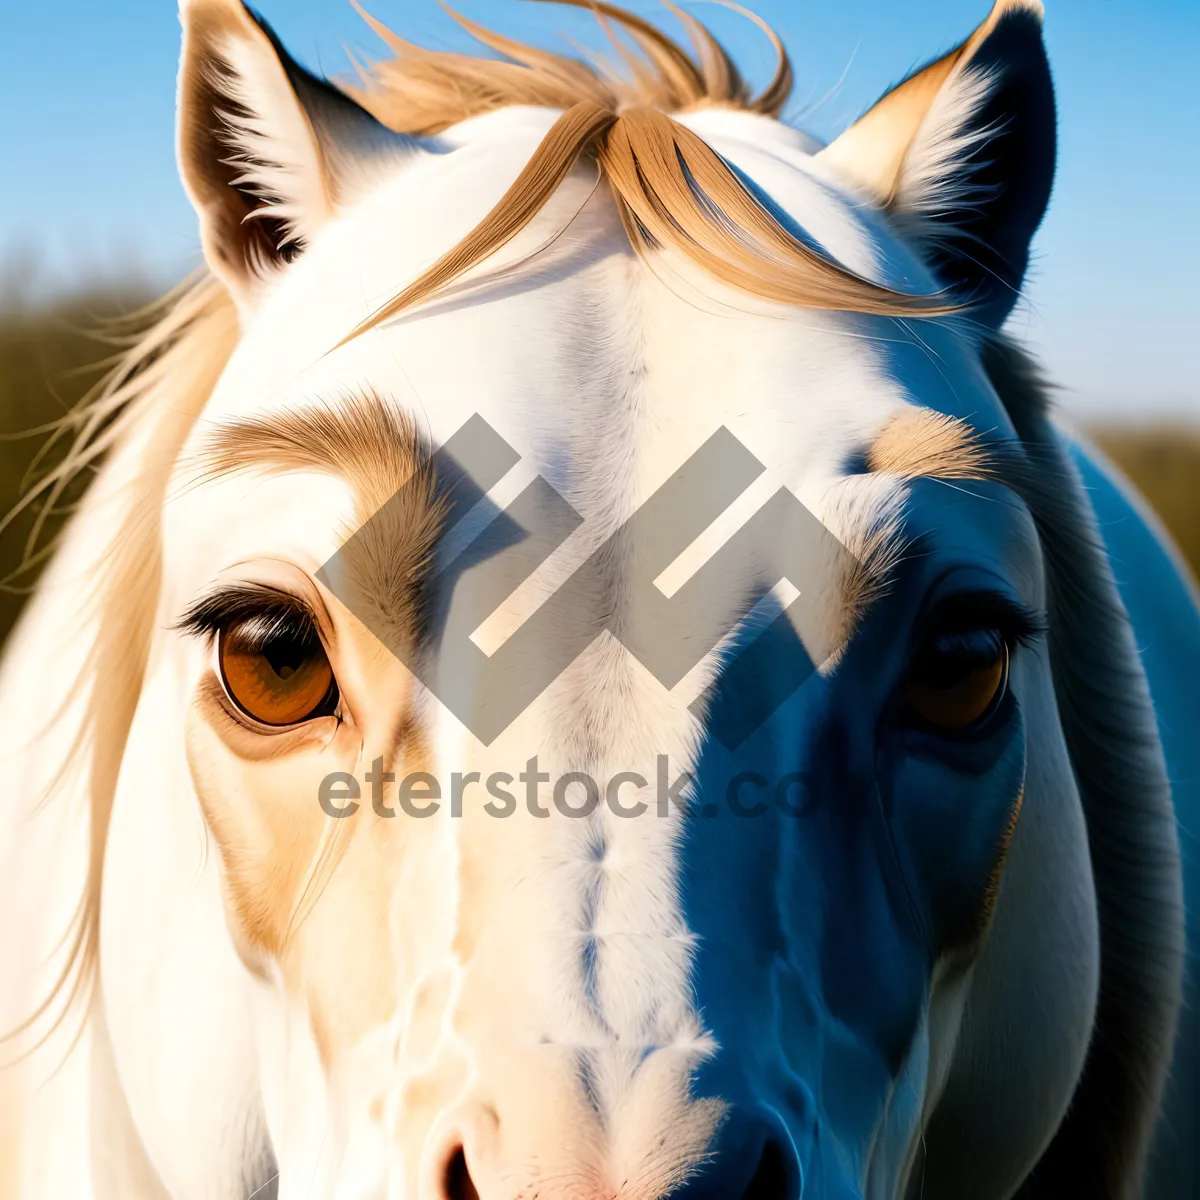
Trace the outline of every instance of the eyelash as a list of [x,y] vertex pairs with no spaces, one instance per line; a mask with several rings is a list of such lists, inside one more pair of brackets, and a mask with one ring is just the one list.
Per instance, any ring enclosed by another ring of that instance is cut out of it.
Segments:
[[304,642],[313,639],[319,641],[318,625],[309,607],[290,594],[263,586],[239,586],[222,590],[202,598],[187,610],[175,626],[180,632],[212,641],[224,630],[236,627],[257,648],[263,648],[273,639],[285,636]]

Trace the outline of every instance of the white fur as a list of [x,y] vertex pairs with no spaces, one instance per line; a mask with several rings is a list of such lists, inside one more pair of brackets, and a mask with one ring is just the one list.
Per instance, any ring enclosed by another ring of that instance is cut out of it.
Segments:
[[975,116],[986,100],[995,81],[982,71],[969,68],[959,74],[937,94],[901,167],[893,207],[907,233],[918,238],[933,239],[938,237],[938,221],[954,210],[981,200],[970,173],[955,167],[971,158],[979,146],[996,132],[978,124]]

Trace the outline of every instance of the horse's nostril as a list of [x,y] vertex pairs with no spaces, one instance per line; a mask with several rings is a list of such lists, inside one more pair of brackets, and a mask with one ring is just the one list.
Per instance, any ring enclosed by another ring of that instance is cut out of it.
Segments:
[[792,1200],[786,1156],[780,1144],[774,1140],[769,1140],[764,1144],[757,1168],[742,1196],[742,1200]]
[[479,1194],[470,1174],[463,1146],[459,1145],[448,1159],[443,1178],[443,1187],[445,1200],[479,1200]]

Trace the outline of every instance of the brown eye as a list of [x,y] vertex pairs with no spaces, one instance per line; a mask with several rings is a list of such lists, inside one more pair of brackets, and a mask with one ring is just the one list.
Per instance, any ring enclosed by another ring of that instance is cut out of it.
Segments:
[[905,678],[903,689],[909,708],[925,724],[944,731],[963,730],[979,721],[992,710],[1004,693],[1007,681],[1009,657],[1007,644],[996,629],[975,629],[939,634],[923,646]]
[[222,630],[219,636],[218,657],[225,688],[236,705],[259,723],[275,726],[286,726],[332,713],[337,708],[338,692],[332,669],[320,640],[311,628],[289,628],[291,621],[264,631],[259,621],[252,619]]

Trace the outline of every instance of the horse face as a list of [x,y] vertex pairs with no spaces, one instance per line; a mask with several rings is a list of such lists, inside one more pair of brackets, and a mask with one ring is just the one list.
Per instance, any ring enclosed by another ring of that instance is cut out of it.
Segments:
[[[553,112],[498,111],[422,147],[363,125],[322,92],[304,114],[295,96],[311,88],[234,6],[195,4],[189,53],[221,61],[245,109],[260,95],[288,143],[246,161],[288,163],[271,188],[306,180],[314,136],[342,132],[338,185],[277,199],[280,261],[255,273],[234,183],[203,174],[185,133],[184,162],[213,264],[239,299],[245,334],[179,464],[164,531],[163,633],[147,688],[184,726],[190,788],[216,850],[208,931],[219,919],[237,956],[213,949],[208,966],[247,1002],[225,1020],[258,1065],[234,1076],[232,1101],[263,1115],[282,1194],[465,1196],[900,1196],[919,1193],[933,1153],[946,1194],[1010,1195],[1054,1130],[1081,1070],[1096,985],[1095,933],[1084,830],[1039,633],[1045,600],[1039,544],[1007,446],[1012,433],[980,364],[973,327],[781,307],[722,287],[682,258],[635,256],[611,202],[586,170],[574,171],[506,251],[509,273],[346,340],[365,313],[478,223],[548,130]],[[864,276],[919,291],[936,285],[910,244],[849,189],[883,170],[844,142],[813,158],[791,133],[755,116],[701,112],[687,119],[790,222]],[[1005,10],[971,53],[1001,34],[1028,55],[1026,16]],[[151,1150],[172,1116],[131,1097]],[[114,1019],[114,1045],[124,1063],[155,1052]],[[1010,213],[989,245],[1021,236]],[[190,1114],[202,1128],[232,1097]]]

